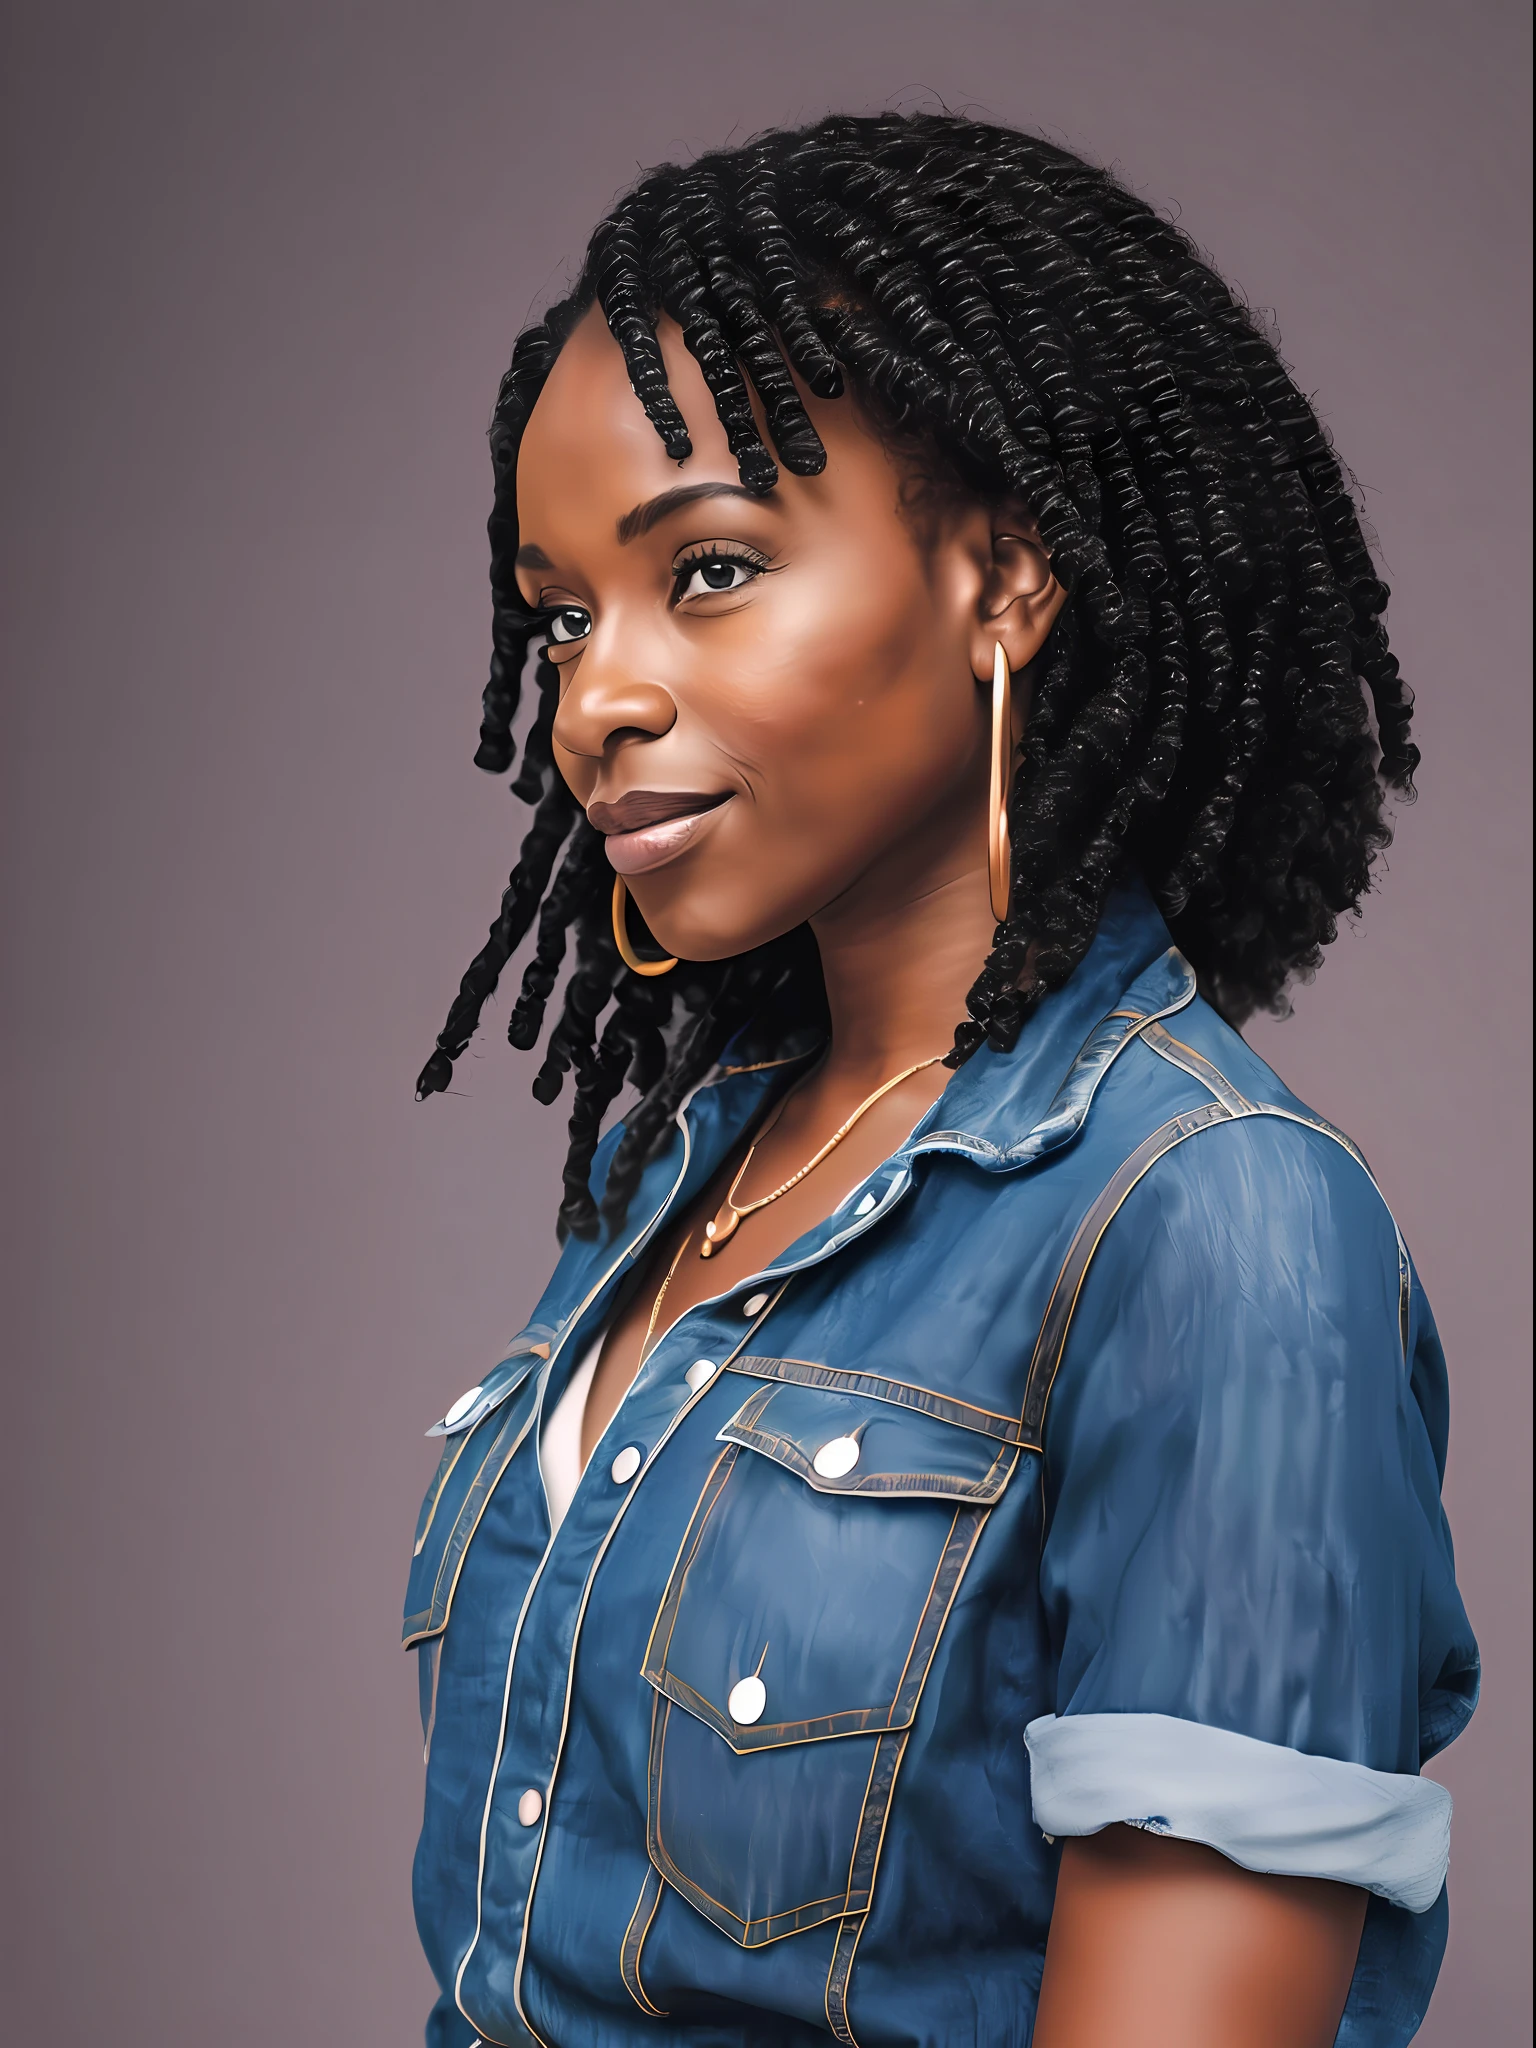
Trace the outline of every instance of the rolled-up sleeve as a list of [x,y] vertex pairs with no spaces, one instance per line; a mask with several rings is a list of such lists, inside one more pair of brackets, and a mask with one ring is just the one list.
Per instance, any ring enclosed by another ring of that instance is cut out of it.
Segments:
[[1357,1161],[1324,1133],[1269,1115],[1210,1129],[1174,1148],[1138,1184],[1108,1229],[1085,1281],[1052,1398],[1045,1440],[1046,1530],[1040,1574],[1056,1655],[1056,1710],[1028,1728],[1035,1820],[1049,1836],[1087,1834],[1118,1821],[1208,1844],[1246,1868],[1351,1882],[1416,1915],[1435,1905],[1445,1880],[1450,1796],[1418,1770],[1466,1722],[1476,1698],[1477,1650],[1459,1597],[1439,1490],[1444,1453],[1444,1363],[1427,1305],[1414,1282],[1404,1356],[1397,1235],[1381,1196]]

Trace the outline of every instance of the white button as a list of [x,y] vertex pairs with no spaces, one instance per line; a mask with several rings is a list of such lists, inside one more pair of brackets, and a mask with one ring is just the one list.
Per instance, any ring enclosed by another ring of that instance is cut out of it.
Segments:
[[766,1293],[758,1293],[748,1298],[743,1306],[743,1314],[749,1318],[757,1315],[765,1306],[769,1298]]
[[856,1207],[854,1213],[857,1217],[869,1214],[877,1205],[877,1196],[871,1192],[865,1194]]
[[467,1413],[482,1392],[480,1384],[471,1387],[456,1400],[449,1409],[443,1419],[444,1427],[451,1427]]
[[542,1795],[536,1788],[528,1788],[520,1797],[517,1807],[517,1815],[520,1822],[524,1827],[532,1827],[538,1822],[542,1814],[544,1804]]
[[857,1439],[851,1436],[841,1436],[828,1441],[815,1454],[812,1461],[814,1471],[820,1476],[829,1479],[839,1479],[851,1472],[859,1461],[860,1449]]
[[640,1469],[642,1458],[640,1451],[635,1446],[625,1446],[615,1457],[611,1466],[611,1476],[614,1483],[621,1485],[627,1484]]
[[686,1385],[690,1391],[696,1393],[711,1380],[718,1368],[714,1362],[707,1359],[700,1359],[690,1366],[684,1376]]
[[752,1725],[762,1717],[766,1703],[766,1691],[761,1679],[754,1675],[742,1679],[731,1689],[727,1703],[730,1717],[737,1725]]

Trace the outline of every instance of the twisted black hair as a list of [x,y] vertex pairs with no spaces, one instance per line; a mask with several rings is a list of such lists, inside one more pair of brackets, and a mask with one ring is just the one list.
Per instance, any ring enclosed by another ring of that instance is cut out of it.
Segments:
[[[1288,978],[1313,971],[1385,843],[1384,788],[1412,795],[1411,702],[1380,622],[1385,603],[1348,483],[1324,430],[1261,327],[1179,232],[1104,172],[1033,136],[944,114],[830,119],[648,174],[595,231],[576,290],[519,338],[491,424],[493,651],[476,763],[505,771],[523,672],[544,620],[525,606],[514,579],[516,462],[524,425],[565,337],[595,301],[622,347],[635,392],[672,458],[691,452],[655,337],[660,315],[675,318],[708,383],[747,488],[822,469],[826,456],[789,371],[824,398],[852,386],[875,421],[960,491],[1026,502],[1069,601],[1038,661],[1031,719],[1011,802],[1014,906],[970,995],[950,1059],[956,1065],[984,1040],[1008,1050],[1040,994],[1063,983],[1087,949],[1116,869],[1139,866],[1209,995],[1232,1020],[1281,1003]],[[641,1091],[605,1183],[603,1218],[615,1227],[679,1103],[735,1031],[769,1002],[821,1000],[814,948],[803,930],[745,956],[644,980],[622,967],[611,935],[607,864],[551,760],[556,670],[537,658],[538,708],[513,788],[535,814],[487,944],[468,968],[417,1093],[442,1090],[512,952],[538,916],[536,944],[509,1025],[513,1045],[534,1045],[574,927],[576,960],[533,1092],[547,1102],[576,1074],[560,1230],[592,1235],[600,1220],[587,1181],[602,1116],[628,1077]],[[762,403],[772,449],[758,435],[748,385]]]

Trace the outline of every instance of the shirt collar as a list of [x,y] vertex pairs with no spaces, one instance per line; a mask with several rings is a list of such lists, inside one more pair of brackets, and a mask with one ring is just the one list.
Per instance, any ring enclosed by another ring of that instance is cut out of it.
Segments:
[[[1089,949],[1065,985],[1043,997],[1008,1054],[983,1046],[959,1070],[904,1144],[880,1170],[888,1195],[909,1179],[913,1159],[928,1153],[958,1154],[990,1172],[1016,1171],[1071,1141],[1086,1118],[1097,1087],[1120,1050],[1143,1023],[1185,1007],[1197,992],[1194,972],[1176,949],[1145,885],[1132,875],[1113,887]],[[676,1142],[647,1166],[623,1230],[628,1240],[619,1259],[614,1236],[569,1241],[532,1322],[515,1341],[508,1359],[482,1383],[468,1409],[428,1434],[461,1433],[474,1425],[582,1316],[669,1214],[694,1197],[738,1139],[816,1049],[779,1047],[776,1055],[751,1059],[744,1032],[686,1104]],[[820,1257],[844,1240],[848,1226],[832,1218],[785,1254],[801,1265],[813,1240]]]
[[1046,994],[1026,1023],[1012,1052],[1000,1053],[985,1045],[963,1065],[901,1150],[908,1157],[931,1152],[959,1153],[992,1171],[1016,1170],[1071,1140],[1085,1119],[1096,1089],[1114,1058],[1142,1023],[1185,1007],[1197,993],[1194,971],[1172,943],[1168,929],[1142,879],[1130,873],[1113,885],[1089,950],[1063,987]]
[[[961,1154],[991,1172],[1017,1169],[1070,1141],[1088,1114],[1095,1091],[1118,1053],[1142,1024],[1185,1007],[1196,994],[1196,974],[1177,949],[1144,881],[1128,870],[1113,884],[1088,951],[1062,988],[1049,992],[1030,1015],[1012,1051],[1000,1054],[985,1044],[966,1061],[888,1164],[906,1166],[919,1155],[938,1152]],[[817,1042],[783,1041],[764,1058],[765,1040],[758,1026],[738,1035],[684,1108],[690,1147],[680,1178],[672,1151],[652,1162],[643,1181],[634,1213],[660,1215],[691,1199],[775,1095],[789,1085],[817,1050]]]

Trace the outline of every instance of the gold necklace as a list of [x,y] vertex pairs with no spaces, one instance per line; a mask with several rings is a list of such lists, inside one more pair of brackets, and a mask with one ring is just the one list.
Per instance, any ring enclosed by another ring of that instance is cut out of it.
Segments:
[[770,1193],[747,1203],[737,1203],[737,1191],[760,1143],[771,1133],[790,1098],[786,1096],[747,1152],[714,1219],[706,1224],[699,1255],[707,1260],[733,1237],[742,1220],[788,1193],[838,1147],[862,1117],[880,1099],[906,1079],[943,1059],[942,1053],[914,1063],[877,1087],[808,1161]]
[[640,1364],[643,1365],[653,1346],[653,1339],[662,1304],[679,1265],[692,1239],[693,1234],[691,1229],[679,1246],[671,1261],[654,1300],[640,1351]]

